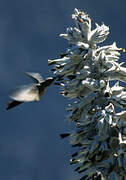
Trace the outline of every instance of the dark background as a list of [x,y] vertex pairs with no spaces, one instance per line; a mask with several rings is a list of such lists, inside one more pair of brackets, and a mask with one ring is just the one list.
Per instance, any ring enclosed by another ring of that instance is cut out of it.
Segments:
[[[126,31],[126,0],[115,0],[51,0],[0,0],[0,118],[0,180],[77,180],[80,176],[73,172],[74,167],[69,166],[69,160],[71,157],[72,149],[67,139],[63,140],[60,139],[59,134],[70,129],[71,125],[67,122],[65,109],[67,102],[67,100],[59,94],[59,88],[53,85],[49,87],[46,94],[42,97],[40,102],[34,103],[25,103],[9,111],[6,111],[6,106],[9,99],[8,96],[9,92],[15,87],[32,82],[22,73],[25,71],[38,72],[42,74],[44,78],[51,75],[46,60],[58,58],[58,54],[65,51],[68,45],[66,40],[59,37],[59,33],[65,33],[68,26],[73,26],[74,24],[71,15],[76,7],[87,12],[92,19],[94,25],[95,21],[100,24],[103,22],[110,27],[110,35],[104,44],[110,44],[114,41],[116,41],[118,47],[126,47],[125,37]],[[126,57],[125,53],[121,59],[125,61]]]

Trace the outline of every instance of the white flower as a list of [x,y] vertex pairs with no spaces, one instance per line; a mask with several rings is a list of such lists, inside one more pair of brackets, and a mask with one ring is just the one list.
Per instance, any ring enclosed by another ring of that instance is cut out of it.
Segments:
[[[113,43],[113,44],[106,46],[98,47],[96,51],[99,52],[103,50],[104,50],[108,53],[113,52],[111,51],[117,52],[121,49],[116,46],[116,42]],[[120,54],[119,53],[119,55],[120,55]]]
[[104,41],[107,37],[109,33],[109,27],[103,24],[100,26],[96,23],[96,29],[94,29],[94,30],[90,32],[88,39],[89,42],[95,44],[96,43],[100,43]]
[[[70,112],[67,119],[71,122],[75,123],[74,133],[70,133],[70,141],[73,147],[77,146],[82,148],[77,151],[79,152],[72,154],[73,158],[70,162],[70,164],[78,163],[77,171],[80,173],[84,170],[82,179],[106,179],[124,179],[126,172],[126,121],[126,111],[122,110],[126,107],[126,88],[120,85],[119,86],[119,81],[126,82],[126,68],[121,66],[124,63],[119,63],[118,60],[120,56],[120,51],[126,52],[126,50],[117,47],[115,41],[113,44],[106,46],[97,46],[97,43],[103,42],[107,37],[109,33],[109,27],[103,24],[101,26],[97,24],[95,29],[91,31],[91,20],[87,14],[76,9],[72,17],[76,23],[76,27],[67,29],[67,34],[60,34],[68,40],[70,45],[66,51],[66,54],[63,58],[49,61],[49,64],[55,64],[55,69],[54,73],[62,77],[60,81],[63,90],[61,94],[68,98],[73,100],[67,109]],[[117,105],[121,110],[121,112],[115,113]],[[112,80],[117,80],[118,82],[113,84]]]
[[89,39],[88,38],[88,34],[90,33],[91,29],[91,20],[88,15],[89,14],[87,14],[82,11],[78,11],[80,10],[75,9],[75,14],[72,14],[72,17],[75,21],[77,27],[81,32],[84,39],[85,40]]

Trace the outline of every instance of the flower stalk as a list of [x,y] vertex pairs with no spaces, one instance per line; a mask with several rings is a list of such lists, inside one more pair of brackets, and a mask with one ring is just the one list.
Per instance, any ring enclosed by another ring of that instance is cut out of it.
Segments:
[[92,30],[91,18],[85,12],[75,9],[74,13],[72,17],[75,22],[76,27],[72,28],[72,27],[67,28],[66,34],[59,35],[67,40],[68,40],[69,46],[65,53],[64,52],[59,59],[47,61],[49,65],[54,65],[53,70],[58,77],[57,84],[61,86],[62,90],[61,94],[71,100],[67,108],[69,114],[67,119],[75,125],[74,131],[60,135],[62,138],[69,136],[72,147],[78,147],[76,152],[72,155],[72,159],[70,160],[70,164],[77,164],[75,171],[82,174],[81,180],[97,179],[114,180],[124,180],[126,177],[126,111],[123,109],[126,108],[126,88],[120,85],[120,82],[126,82],[126,68],[122,67],[123,63],[119,63],[118,60],[120,56],[120,52],[126,52],[125,49],[117,47],[115,41],[113,44],[105,46],[100,46],[99,43],[104,42],[109,34],[109,27],[104,24],[100,25],[96,24],[96,28]]

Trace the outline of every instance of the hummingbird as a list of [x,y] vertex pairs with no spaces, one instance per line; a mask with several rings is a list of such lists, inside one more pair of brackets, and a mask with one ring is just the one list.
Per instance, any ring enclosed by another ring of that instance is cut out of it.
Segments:
[[49,77],[44,80],[40,74],[38,73],[29,72],[25,72],[26,75],[31,78],[34,82],[33,84],[21,86],[14,91],[10,94],[10,98],[13,99],[13,100],[8,103],[8,107],[6,109],[8,110],[12,108],[25,102],[28,102],[39,101],[41,96],[45,93],[46,89],[49,85],[51,85],[55,78],[53,77]]

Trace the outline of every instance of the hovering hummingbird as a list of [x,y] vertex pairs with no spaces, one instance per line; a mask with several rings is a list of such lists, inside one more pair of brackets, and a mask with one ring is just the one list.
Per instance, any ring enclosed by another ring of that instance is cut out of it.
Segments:
[[40,96],[42,96],[46,90],[47,87],[53,82],[55,78],[53,77],[49,77],[44,80],[43,79],[39,73],[35,73],[28,72],[24,73],[34,81],[34,84],[21,86],[11,93],[10,96],[13,100],[8,103],[8,105],[7,110],[12,108],[22,103],[27,102],[38,101],[40,100]]

